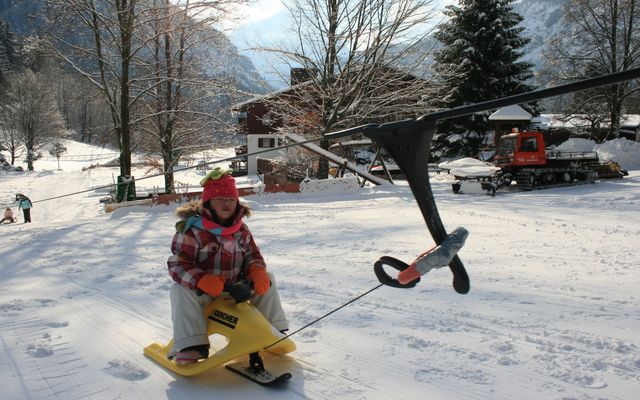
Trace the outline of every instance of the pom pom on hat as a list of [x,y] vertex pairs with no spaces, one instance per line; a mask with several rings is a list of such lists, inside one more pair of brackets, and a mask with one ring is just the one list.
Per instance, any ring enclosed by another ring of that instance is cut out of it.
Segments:
[[202,179],[200,183],[204,188],[201,196],[202,204],[213,198],[219,198],[219,197],[239,199],[239,194],[235,184],[235,180],[232,175],[233,170],[223,170],[218,167],[211,171]]

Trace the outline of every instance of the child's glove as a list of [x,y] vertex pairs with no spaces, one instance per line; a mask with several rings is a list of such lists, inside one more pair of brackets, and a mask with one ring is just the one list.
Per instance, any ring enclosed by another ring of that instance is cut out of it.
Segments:
[[213,297],[218,297],[222,292],[224,288],[224,279],[218,275],[206,274],[198,281],[196,286],[201,290]]
[[269,290],[270,286],[270,280],[265,268],[251,266],[249,269],[247,276],[249,280],[253,282],[254,291],[258,295],[263,295]]

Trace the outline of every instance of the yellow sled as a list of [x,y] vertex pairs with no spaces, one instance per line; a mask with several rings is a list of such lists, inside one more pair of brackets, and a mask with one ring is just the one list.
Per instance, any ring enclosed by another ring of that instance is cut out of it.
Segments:
[[205,311],[205,315],[208,315],[208,335],[217,334],[224,336],[228,342],[226,346],[216,351],[212,348],[208,359],[189,365],[178,365],[173,361],[168,359],[167,356],[173,345],[173,339],[164,346],[158,343],[154,343],[144,348],[144,354],[164,367],[180,375],[191,376],[219,366],[245,355],[264,350],[277,355],[282,355],[295,351],[296,347],[293,341],[288,338],[281,340],[286,336],[276,330],[253,305],[246,301],[237,304],[233,298],[226,296],[220,296]]

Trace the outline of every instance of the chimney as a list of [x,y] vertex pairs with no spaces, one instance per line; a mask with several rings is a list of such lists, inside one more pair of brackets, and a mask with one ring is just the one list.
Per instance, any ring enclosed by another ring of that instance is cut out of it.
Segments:
[[290,85],[292,86],[311,80],[311,74],[309,69],[305,68],[291,68],[290,73]]

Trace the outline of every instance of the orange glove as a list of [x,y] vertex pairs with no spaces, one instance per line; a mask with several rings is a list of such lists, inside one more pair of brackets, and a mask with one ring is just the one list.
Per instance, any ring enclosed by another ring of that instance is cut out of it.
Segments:
[[249,269],[247,276],[249,280],[253,282],[254,290],[257,295],[263,295],[269,290],[270,286],[270,280],[265,268],[251,266]]
[[197,287],[201,290],[213,297],[218,297],[222,293],[224,286],[224,278],[218,275],[206,274],[200,278],[200,279],[197,283]]

